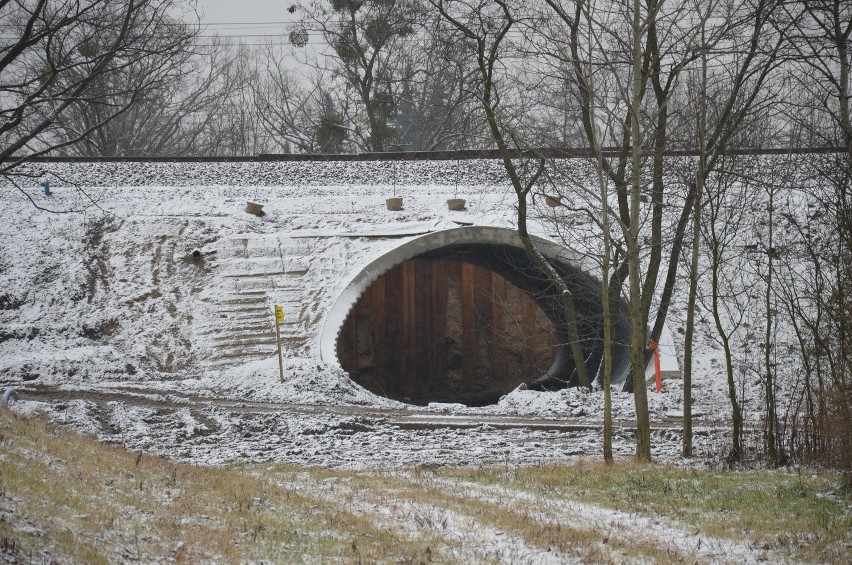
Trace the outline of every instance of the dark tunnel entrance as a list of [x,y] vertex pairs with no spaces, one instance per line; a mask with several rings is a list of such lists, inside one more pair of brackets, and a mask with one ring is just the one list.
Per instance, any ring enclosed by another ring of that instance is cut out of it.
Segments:
[[338,355],[342,366],[356,382],[377,394],[415,404],[434,402],[459,402],[469,405],[490,404],[520,384],[540,377],[554,362],[556,347],[553,325],[538,305],[522,291],[503,277],[481,265],[449,259],[423,257],[410,260],[381,275],[362,296],[346,320],[338,342]]
[[[490,404],[522,383],[550,389],[577,384],[574,364],[567,342],[564,315],[557,296],[545,275],[536,269],[521,247],[505,243],[467,242],[439,246],[416,253],[377,275],[358,295],[340,327],[335,348],[336,358],[357,383],[380,395],[410,403],[457,402],[472,406]],[[563,258],[550,259],[573,293],[577,310],[579,335],[590,377],[596,377],[602,357],[600,283]],[[624,303],[619,302],[615,309],[615,341],[621,344],[614,351],[613,383],[623,382],[629,363],[626,347],[629,330]]]

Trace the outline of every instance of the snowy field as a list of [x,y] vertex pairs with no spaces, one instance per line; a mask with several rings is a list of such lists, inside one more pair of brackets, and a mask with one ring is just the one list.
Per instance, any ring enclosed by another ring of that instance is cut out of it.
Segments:
[[[338,366],[320,361],[318,338],[324,315],[356,269],[417,234],[460,225],[513,226],[513,194],[496,162],[330,163],[137,163],[51,164],[31,166],[32,182],[22,188],[37,205],[63,214],[40,212],[21,191],[8,187],[2,190],[0,212],[0,386],[19,390],[15,411],[38,415],[109,441],[201,464],[222,464],[235,461],[276,461],[345,468],[431,464],[473,465],[484,463],[530,464],[600,457],[602,393],[572,390],[550,393],[514,391],[494,405],[477,408],[448,404],[414,407],[374,395],[353,383]],[[681,379],[665,380],[662,393],[649,392],[654,457],[659,460],[685,464],[716,464],[724,456],[729,415],[722,352],[701,336],[693,382],[696,461],[681,461],[678,419],[682,413]],[[269,329],[274,328],[270,305],[291,300],[299,309],[286,340],[285,381],[280,382],[274,350],[241,362],[219,357],[217,343],[230,329],[215,309],[224,293],[255,292],[246,281],[262,281],[273,262],[281,272],[263,292],[269,308]],[[614,390],[615,452],[623,459],[633,454],[633,396]],[[752,427],[760,417],[757,383],[745,381],[745,414]],[[669,321],[679,358],[684,296],[677,296]],[[548,210],[540,197],[535,208],[542,220],[533,224],[539,235],[549,235]],[[402,212],[387,211],[383,201],[394,193],[405,198]],[[448,212],[445,200],[456,196],[468,199],[465,212]],[[243,211],[248,201],[263,203],[266,214],[259,218]],[[47,173],[54,195],[44,197],[36,178]],[[428,422],[421,426],[402,423],[414,415]],[[534,426],[535,419],[573,425]],[[200,264],[191,257],[196,248],[205,254]],[[298,282],[287,286],[288,273],[298,273]],[[520,418],[526,422],[517,426],[499,425]]]

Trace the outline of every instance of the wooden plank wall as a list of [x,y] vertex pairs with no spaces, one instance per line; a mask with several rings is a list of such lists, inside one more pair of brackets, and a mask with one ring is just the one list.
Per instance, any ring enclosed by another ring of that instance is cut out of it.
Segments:
[[452,260],[413,259],[385,273],[364,294],[348,317],[338,342],[338,354],[342,365],[358,383],[379,394],[414,403],[434,401],[477,403],[510,390],[518,384],[540,376],[553,359],[552,325],[534,302],[502,277],[481,266]]

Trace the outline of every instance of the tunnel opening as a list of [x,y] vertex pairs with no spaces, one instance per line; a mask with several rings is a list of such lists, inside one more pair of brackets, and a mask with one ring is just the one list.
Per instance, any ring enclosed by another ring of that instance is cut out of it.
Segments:
[[508,391],[539,377],[552,365],[557,350],[552,323],[536,302],[504,277],[481,265],[449,258],[418,257],[405,262],[379,277],[360,298],[345,322],[338,343],[338,356],[342,366],[356,382],[377,394],[415,404],[434,402],[461,403],[472,406],[492,404]]
[[[354,381],[377,394],[409,403],[451,402],[475,406],[492,404],[522,383],[541,390],[552,390],[577,384],[560,298],[545,275],[532,264],[523,248],[512,239],[513,232],[489,227],[484,235],[479,227],[477,233],[456,242],[439,237],[437,244],[412,245],[383,264],[380,260],[363,271],[363,281],[351,284],[348,309],[339,322],[333,354]],[[602,356],[602,311],[599,282],[576,266],[550,244],[548,257],[574,295],[580,343],[590,377],[598,379]],[[625,305],[619,300],[613,307],[613,384],[623,382],[629,367],[627,348],[629,329]]]

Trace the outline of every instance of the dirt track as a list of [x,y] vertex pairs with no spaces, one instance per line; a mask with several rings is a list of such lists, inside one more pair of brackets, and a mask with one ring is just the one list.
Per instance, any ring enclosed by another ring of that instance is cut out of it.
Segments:
[[[29,400],[55,404],[71,401],[87,401],[103,409],[109,402],[121,402],[132,406],[164,412],[188,409],[193,413],[215,407],[231,413],[243,415],[279,413],[283,412],[295,415],[332,415],[380,420],[404,429],[473,428],[485,425],[498,429],[524,429],[548,431],[581,431],[602,429],[602,422],[586,419],[552,419],[512,416],[476,415],[452,414],[414,406],[404,409],[346,405],[314,405],[262,402],[205,397],[171,392],[166,394],[161,390],[133,386],[120,388],[112,387],[99,389],[85,388],[78,389],[37,384],[25,385],[15,387],[20,400]],[[680,421],[673,418],[662,418],[652,424],[652,430],[681,431]],[[613,427],[631,431],[635,430],[633,422],[616,421]]]
[[[217,465],[235,462],[276,462],[333,468],[400,467],[423,465],[470,465],[493,464],[530,465],[599,457],[602,443],[601,423],[593,419],[548,419],[444,412],[421,407],[395,408],[343,405],[301,405],[243,401],[166,392],[137,386],[124,388],[60,387],[26,383],[16,386],[19,397],[14,409],[130,449],[145,451],[196,464]],[[657,461],[679,461],[681,434],[679,421],[655,421],[652,430],[652,448]],[[698,456],[717,458],[727,430],[725,426],[699,426],[695,428],[694,442]],[[632,458],[636,446],[633,422],[616,422],[613,428],[613,447],[616,457]]]

